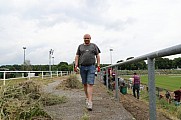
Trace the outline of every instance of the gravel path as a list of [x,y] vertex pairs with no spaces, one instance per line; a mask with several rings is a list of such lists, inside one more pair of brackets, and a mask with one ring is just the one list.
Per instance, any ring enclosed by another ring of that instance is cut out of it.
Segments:
[[62,80],[56,80],[55,82],[48,84],[49,85],[43,88],[44,92],[51,93],[56,95],[60,95],[60,96],[64,95],[68,98],[68,102],[67,103],[51,106],[49,106],[45,107],[45,111],[55,120],[84,120],[85,118],[89,118],[85,120],[134,120],[135,118],[124,108],[120,102],[114,100],[114,97],[108,93],[104,85],[98,81],[97,80],[95,81],[93,97],[93,111],[88,111],[86,108],[85,102],[85,98],[84,91],[82,90],[77,89],[65,90],[55,90],[55,87],[62,82],[60,81]]

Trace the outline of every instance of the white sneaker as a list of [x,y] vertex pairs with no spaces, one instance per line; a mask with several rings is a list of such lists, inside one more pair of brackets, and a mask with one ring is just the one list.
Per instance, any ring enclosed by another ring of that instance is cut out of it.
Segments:
[[88,102],[87,107],[88,110],[91,111],[92,111],[92,102]]
[[86,100],[86,105],[88,105],[88,101],[89,102],[87,97]]

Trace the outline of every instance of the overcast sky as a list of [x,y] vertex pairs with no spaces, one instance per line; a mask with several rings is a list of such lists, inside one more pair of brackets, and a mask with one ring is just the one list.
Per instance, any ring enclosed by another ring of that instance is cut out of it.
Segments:
[[[110,48],[112,48],[112,60],[114,64],[119,60],[125,60],[129,57],[136,57],[159,50],[177,45],[181,43],[181,0],[0,0],[0,57],[1,55],[0,65],[15,64],[22,64],[24,60],[24,54],[23,47],[26,47],[26,60],[30,60],[31,64],[49,64],[49,53],[50,49],[54,49],[54,64],[57,64],[62,61],[72,63],[75,57],[76,51],[79,44],[83,43],[83,34],[89,33],[92,37],[91,42],[97,44],[101,51],[101,63],[110,63],[111,61]],[[181,57],[180,54],[171,58]]]

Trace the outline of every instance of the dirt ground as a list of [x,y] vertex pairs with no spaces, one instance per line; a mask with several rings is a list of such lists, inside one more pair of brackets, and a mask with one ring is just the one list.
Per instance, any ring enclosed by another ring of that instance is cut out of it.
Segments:
[[[123,104],[124,108],[130,112],[137,120],[148,120],[149,116],[149,108],[148,104],[144,102],[133,97],[134,96],[130,94],[122,95],[122,94],[120,95],[121,99],[120,102]],[[171,120],[160,112],[157,112],[157,120]]]
[[[57,95],[64,95],[68,98],[68,102],[63,104],[45,107],[44,109],[53,119],[54,120],[136,120],[148,120],[149,118],[149,108],[147,104],[141,101],[136,99],[131,95],[130,94],[122,95],[120,92],[120,100],[115,100],[113,91],[108,91],[106,88],[100,81],[96,80],[94,87],[93,100],[93,111],[88,111],[86,108],[84,91],[79,89],[65,90],[62,89],[58,90],[55,89],[56,86],[61,83],[62,79],[58,79],[54,82],[47,85],[49,86],[44,87],[44,92],[51,93]],[[157,119],[160,120],[170,120],[163,115],[163,114],[158,112],[157,115]]]

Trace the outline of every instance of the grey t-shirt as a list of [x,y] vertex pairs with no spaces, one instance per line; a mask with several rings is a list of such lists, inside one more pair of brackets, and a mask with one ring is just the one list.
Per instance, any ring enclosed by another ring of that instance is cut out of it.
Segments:
[[100,51],[96,44],[92,43],[88,44],[90,45],[85,45],[83,44],[79,45],[78,49],[77,50],[76,55],[79,55],[79,65],[85,66],[94,65],[96,60],[95,61],[95,56],[99,54],[100,52]]

